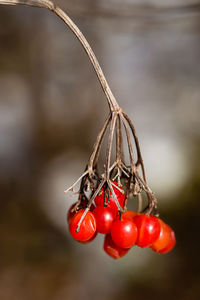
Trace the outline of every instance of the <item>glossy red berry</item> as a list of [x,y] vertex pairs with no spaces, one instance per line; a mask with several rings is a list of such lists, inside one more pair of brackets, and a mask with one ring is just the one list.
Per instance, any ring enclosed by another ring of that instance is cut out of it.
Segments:
[[159,253],[160,253],[164,254],[169,252],[175,247],[176,243],[176,239],[175,234],[173,230],[171,230],[170,235],[170,240],[167,246],[159,251]]
[[[118,213],[118,209],[113,196],[110,190],[109,192],[109,200],[107,196],[105,200],[106,203],[106,206],[112,210],[114,214],[116,214]],[[119,203],[121,207],[123,207],[125,199],[125,195],[123,190],[121,187],[117,188],[113,185],[112,186]],[[98,196],[94,199],[96,206],[104,206],[104,198],[105,192],[103,188],[102,188]],[[118,186],[118,183],[114,181],[113,183],[117,186]]]
[[[74,209],[77,204],[77,202],[76,202],[72,204],[69,209],[67,213],[67,222],[69,223],[72,218],[76,213],[76,211]],[[83,201],[85,202],[81,203],[81,205],[84,209],[87,205],[87,202]],[[96,207],[92,204],[90,208],[90,211],[93,211],[95,208]]]
[[115,217],[111,209],[107,207],[99,206],[98,207],[97,206],[93,212],[94,215],[96,220],[96,228],[97,232],[104,234],[109,233],[111,229],[112,224],[115,218]]
[[75,239],[82,242],[87,241],[92,238],[92,237],[95,233],[96,229],[96,221],[94,216],[92,212],[88,211],[82,222],[80,226],[79,232],[76,232],[77,228],[77,226],[84,212],[84,209],[81,209],[73,216],[69,223],[69,229],[70,233],[74,239]]
[[97,230],[94,234],[89,240],[85,241],[79,241],[80,243],[85,244],[92,242],[96,237],[97,235]]
[[127,249],[122,248],[117,246],[113,241],[110,234],[107,234],[105,237],[104,241],[104,245],[103,247],[105,252],[110,256],[115,259],[118,259],[124,256],[129,250],[129,248]]
[[133,221],[129,219],[120,219],[122,220],[116,219],[113,223],[111,230],[111,236],[114,243],[118,246],[122,248],[128,248],[132,247],[135,243],[137,238],[137,228]]
[[176,242],[175,235],[173,231],[170,226],[165,223],[160,219],[158,219],[159,223],[160,223],[161,229],[160,234],[158,238],[151,246],[152,250],[159,253],[164,253],[162,254],[169,252],[174,247]]
[[157,218],[151,215],[148,216],[144,214],[140,214],[142,215],[135,216],[133,220],[137,227],[138,231],[138,235],[136,243],[137,246],[142,247],[146,247],[152,245],[156,240],[159,236],[161,228]]

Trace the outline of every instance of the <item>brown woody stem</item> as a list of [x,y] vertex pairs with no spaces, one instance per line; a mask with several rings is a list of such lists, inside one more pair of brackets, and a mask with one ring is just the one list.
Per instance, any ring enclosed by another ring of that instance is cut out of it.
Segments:
[[88,167],[88,168],[90,175],[93,171],[93,168],[96,163],[97,159],[98,161],[99,152],[101,147],[102,141],[103,143],[103,138],[111,120],[111,114],[110,114],[107,119],[104,125],[98,135],[95,143],[93,147],[93,150],[89,160]]
[[106,175],[105,175],[107,180],[109,179],[110,171],[111,154],[112,150],[112,146],[114,133],[115,127],[117,116],[117,114],[113,112],[112,114],[112,118],[110,128],[110,130],[108,142],[107,154],[106,171]]
[[143,160],[141,153],[141,151],[138,137],[134,126],[127,114],[126,115],[123,111],[123,115],[127,121],[131,129],[135,142],[137,153],[137,160],[136,165],[137,167],[140,163],[141,166],[144,180],[146,181],[146,177],[144,165]]
[[0,0],[0,4],[7,5],[21,5],[37,7],[41,8],[45,8],[51,11],[64,21],[64,22],[71,30],[75,35],[79,41],[81,43],[89,58],[97,75],[103,90],[105,94],[111,111],[115,111],[119,110],[119,106],[108,84],[103,72],[97,59],[91,47],[85,37],[80,30],[67,14],[59,7],[49,0]]

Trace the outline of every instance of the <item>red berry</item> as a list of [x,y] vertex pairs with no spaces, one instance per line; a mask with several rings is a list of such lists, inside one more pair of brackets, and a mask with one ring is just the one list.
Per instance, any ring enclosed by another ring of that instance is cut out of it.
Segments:
[[96,221],[94,216],[92,212],[88,211],[82,222],[80,226],[79,232],[76,232],[77,228],[77,226],[84,212],[84,209],[81,209],[73,216],[69,223],[69,230],[73,238],[77,240],[82,242],[87,241],[92,238],[96,230]]
[[[76,211],[74,209],[75,205],[76,207],[77,202],[75,202],[75,203],[71,205],[67,213],[67,222],[69,223],[72,218],[76,213]],[[83,204],[82,202],[81,205],[84,209],[87,205],[87,204],[84,200]],[[92,204],[90,208],[90,211],[93,211],[95,208],[96,207]]]
[[97,230],[94,234],[89,240],[85,241],[79,241],[80,243],[85,244],[92,242],[96,237],[97,235]]
[[105,252],[110,256],[115,259],[118,259],[124,256],[129,250],[129,247],[128,249],[124,249],[120,247],[117,246],[113,241],[110,234],[107,234],[105,237],[104,241],[104,245],[103,247]]
[[138,235],[136,243],[137,246],[142,247],[146,247],[152,245],[152,243],[154,243],[159,236],[161,228],[157,218],[153,216],[152,215],[148,216],[144,214],[140,214],[142,215],[135,216],[133,220],[137,227],[138,231]]
[[[125,199],[125,195],[123,190],[121,187],[117,188],[113,185],[112,186],[119,203],[121,207],[123,207]],[[118,213],[118,209],[113,196],[110,190],[109,192],[109,200],[107,196],[106,199],[106,203],[108,203],[106,206],[112,210],[114,214],[116,214]],[[95,197],[94,201],[95,201],[96,206],[104,206],[104,195],[105,193],[103,187],[99,195]],[[117,186],[118,186],[118,183],[114,181],[113,183]]]
[[98,207],[97,206],[93,212],[94,215],[96,220],[96,227],[97,232],[105,234],[110,232],[112,224],[115,218],[111,209],[107,207],[99,206]]
[[120,220],[118,219],[114,221],[111,230],[111,236],[114,243],[118,246],[122,248],[128,248],[132,247],[135,243],[137,238],[137,228],[133,221],[129,219],[124,219]]
[[161,229],[160,234],[158,238],[151,246],[152,250],[159,253],[166,253],[172,250],[176,243],[176,240],[174,232],[169,225],[168,225],[161,220],[159,218],[158,220],[161,226]]
[[170,252],[174,247],[176,243],[176,239],[175,234],[173,230],[171,230],[170,235],[170,240],[167,246],[159,251],[161,252],[159,253],[163,253],[162,254]]

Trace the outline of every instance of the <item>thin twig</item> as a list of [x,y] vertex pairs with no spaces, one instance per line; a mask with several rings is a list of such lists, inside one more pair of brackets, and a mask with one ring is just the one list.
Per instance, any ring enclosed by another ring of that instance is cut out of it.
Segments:
[[74,183],[75,184],[72,184],[69,188],[64,191],[66,193],[68,193],[70,191],[75,192],[73,190],[76,185],[84,176],[88,174],[88,170],[82,174]]
[[94,144],[92,153],[89,159],[88,168],[90,174],[91,174],[93,170],[93,166],[95,165],[96,161],[98,158],[99,153],[100,149],[106,130],[107,129],[109,124],[111,120],[111,113],[106,120],[105,124],[103,126],[97,137],[95,144]]
[[111,183],[112,185],[113,186],[123,194],[124,194],[124,190],[118,186],[113,182]]
[[108,184],[108,188],[109,186],[112,195],[114,199],[117,206],[119,212],[124,212],[123,208],[121,207],[115,193],[113,188],[112,185],[111,181],[109,179],[107,182]]
[[111,155],[112,147],[113,138],[115,127],[116,122],[117,114],[113,112],[112,114],[112,118],[110,128],[110,130],[108,142],[107,154],[106,169],[106,178],[108,181],[109,177],[110,171],[109,172],[110,168]]
[[144,165],[142,156],[140,146],[138,137],[134,126],[127,114],[126,115],[123,111],[123,115],[127,121],[131,129],[135,142],[137,153],[137,160],[136,165],[137,167],[139,163],[140,164],[142,169],[143,177],[146,183],[146,177]]
[[125,176],[129,178],[130,177],[128,173],[124,170],[124,167],[123,169],[120,165],[119,167],[120,169],[125,175]]
[[134,173],[135,171],[136,166],[135,165],[133,153],[133,149],[132,147],[130,134],[128,129],[127,122],[122,113],[121,115],[122,121],[124,126],[127,138],[129,153],[130,157],[131,169],[131,173]]
[[126,188],[125,199],[123,207],[124,210],[128,209],[127,208],[128,198],[130,193],[130,189],[132,177],[134,175],[130,174],[132,175],[128,178],[128,182]]
[[119,113],[117,117],[116,128],[116,159],[119,165],[121,165],[121,161],[124,161],[123,143],[122,133],[121,124],[120,115]]
[[90,60],[97,75],[103,90],[105,94],[111,111],[116,111],[120,109],[120,108],[108,84],[103,72],[95,55],[91,47],[86,39],[80,30],[67,14],[59,7],[49,0],[0,0],[0,4],[7,5],[21,5],[45,8],[51,11],[64,21],[64,23],[68,25],[68,26],[71,30],[76,36],[86,52]]

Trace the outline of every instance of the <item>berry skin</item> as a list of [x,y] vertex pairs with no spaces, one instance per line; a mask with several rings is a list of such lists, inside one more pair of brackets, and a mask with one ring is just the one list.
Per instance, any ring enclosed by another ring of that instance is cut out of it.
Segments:
[[167,253],[173,249],[176,243],[176,240],[174,232],[169,225],[168,225],[161,220],[159,218],[158,220],[161,226],[161,229],[160,234],[158,238],[151,246],[152,250],[156,252],[164,254],[165,253]]
[[172,230],[170,234],[170,241],[169,243],[164,249],[160,250],[160,253],[164,254],[170,252],[174,247],[176,243],[176,239],[174,231]]
[[113,241],[110,234],[107,234],[105,237],[104,241],[104,245],[103,247],[105,252],[110,256],[115,259],[118,259],[124,256],[130,249],[128,248],[129,249],[124,249],[117,246]]
[[69,229],[70,233],[74,239],[80,241],[80,242],[84,242],[89,240],[92,238],[96,231],[96,221],[94,216],[92,212],[88,211],[80,226],[79,232],[76,232],[77,226],[84,212],[84,209],[81,209],[73,216],[69,223]]
[[134,217],[133,221],[136,225],[138,230],[138,236],[136,241],[136,245],[140,247],[146,247],[151,245],[156,241],[159,236],[161,228],[161,227],[157,218],[151,215],[149,216],[142,214],[135,217]]
[[94,215],[96,220],[96,228],[97,232],[104,234],[109,233],[111,229],[111,227],[115,217],[111,209],[107,207],[99,206],[98,207],[97,206],[93,212]]
[[[170,226],[169,226],[162,221],[163,220],[158,219],[158,223],[159,222],[161,227],[160,234],[157,240],[151,245],[151,249],[156,252],[161,253],[166,253],[172,249],[175,244],[174,244],[171,249],[171,242],[175,240],[175,236],[173,231]],[[174,235],[174,239],[172,235],[172,233]]]
[[135,243],[137,238],[137,228],[133,221],[129,219],[124,219],[120,220],[118,219],[114,221],[111,230],[111,236],[114,243],[118,246],[122,248],[128,248],[132,247]]
[[[109,203],[105,206],[111,209],[115,215],[116,214],[118,213],[118,209],[113,196],[112,195],[111,191],[109,191],[109,200],[106,196],[106,203]],[[119,203],[121,207],[123,207],[125,199],[125,195],[123,189],[120,187],[119,186],[120,190],[118,189],[113,185],[112,186]],[[100,194],[96,196],[94,200],[97,207],[98,206],[104,206],[104,195],[105,193],[103,188],[102,187]],[[114,181],[113,183],[117,186],[118,186],[118,183]]]
[[97,230],[94,234],[89,240],[85,241],[77,241],[83,244],[87,244],[91,242],[95,239],[97,235]]
[[[76,202],[72,204],[69,209],[67,213],[67,219],[68,225],[69,223],[72,218],[76,213],[76,212],[77,211],[73,210],[77,203],[78,202]],[[93,211],[95,208],[96,207],[92,204],[90,208],[90,211]],[[84,201],[82,205],[81,203],[82,207],[84,207],[84,209],[87,205],[88,204]]]

